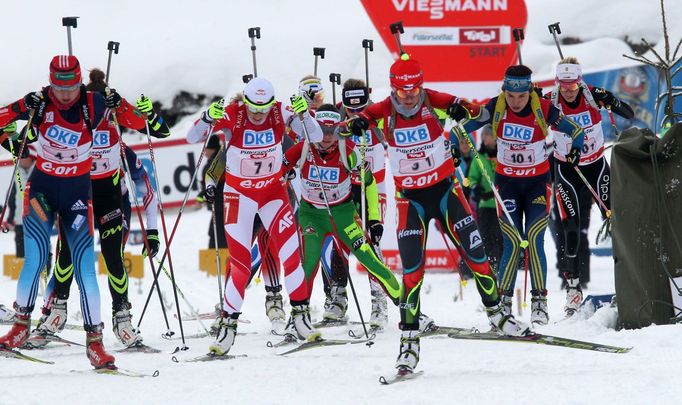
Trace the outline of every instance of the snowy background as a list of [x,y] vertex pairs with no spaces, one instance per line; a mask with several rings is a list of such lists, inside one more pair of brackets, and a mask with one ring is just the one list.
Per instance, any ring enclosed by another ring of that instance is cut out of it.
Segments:
[[[616,402],[620,404],[675,403],[682,391],[674,379],[682,363],[681,326],[658,326],[636,331],[614,331],[615,313],[605,307],[592,317],[547,325],[540,332],[622,346],[635,346],[631,354],[617,355],[520,344],[423,339],[420,366],[426,375],[419,380],[390,387],[379,386],[377,377],[391,373],[398,347],[397,310],[389,308],[390,326],[371,349],[362,345],[320,349],[282,358],[266,347],[269,325],[263,311],[264,292],[260,285],[248,289],[242,316],[253,323],[239,325],[239,332],[257,332],[238,337],[232,352],[250,357],[226,362],[174,364],[168,353],[181,343],[160,338],[165,329],[158,302],[154,299],[141,327],[146,343],[165,351],[161,354],[117,354],[118,366],[141,371],[160,370],[159,378],[146,379],[74,374],[69,371],[90,368],[82,348],[56,345],[29,354],[57,362],[53,367],[0,358],[0,404],[57,402],[88,403],[314,403],[517,403],[588,404]],[[61,16],[80,15],[79,26],[73,33],[74,50],[84,68],[106,67],[107,40],[121,41],[121,54],[114,56],[110,84],[131,100],[141,92],[168,104],[180,90],[216,95],[236,93],[241,87],[241,76],[252,71],[247,27],[261,26],[263,39],[257,41],[259,74],[272,80],[281,98],[295,91],[298,79],[313,70],[312,46],[327,47],[327,59],[320,61],[320,76],[339,71],[343,77],[364,77],[362,38],[375,38],[370,77],[377,98],[388,94],[386,75],[392,59],[358,1],[204,1],[29,1],[4,4],[3,36],[4,66],[0,103],[10,102],[46,84],[50,57],[68,51]],[[659,1],[650,0],[588,1],[528,0],[529,17],[523,60],[541,77],[550,77],[558,56],[546,24],[560,21],[564,36],[578,37],[586,43],[564,47],[564,53],[578,56],[586,70],[630,64],[621,54],[632,54],[623,37],[641,38],[660,43]],[[198,271],[197,250],[207,245],[208,211],[185,211],[173,248],[178,283],[193,306],[203,312],[210,310],[217,299],[216,280]],[[485,329],[488,324],[473,283],[464,288],[463,299],[453,302],[460,282],[454,274],[429,274],[424,282],[422,308],[440,324]],[[549,306],[552,322],[561,319],[564,298],[555,269],[555,246],[547,235]],[[613,293],[613,263],[610,258],[592,257],[592,280],[586,294]],[[109,328],[110,299],[104,277],[100,275],[107,348],[120,349]],[[668,18],[676,44],[682,32],[682,3],[668,0]],[[150,279],[131,281],[130,298],[138,316],[150,284]],[[0,277],[0,302],[9,306],[14,299],[16,282]],[[203,355],[211,339],[189,339],[190,350],[177,356],[181,358]],[[354,277],[365,316],[369,313],[369,290],[363,275]],[[320,284],[313,294],[314,318],[321,318],[323,298]],[[78,300],[75,290],[69,303],[71,323],[79,323]],[[0,237],[1,253],[13,253],[13,234]],[[192,116],[176,125],[173,137],[183,137]],[[324,336],[342,338],[346,328],[323,330]],[[82,332],[64,331],[64,338],[83,341]],[[196,322],[186,322],[185,334],[201,332]],[[172,297],[168,281],[162,278],[162,289],[167,300]],[[517,287],[523,288],[523,276],[519,274]],[[357,319],[356,310],[349,309],[350,317]],[[179,336],[177,322],[170,325]],[[174,213],[166,220],[173,223]]]

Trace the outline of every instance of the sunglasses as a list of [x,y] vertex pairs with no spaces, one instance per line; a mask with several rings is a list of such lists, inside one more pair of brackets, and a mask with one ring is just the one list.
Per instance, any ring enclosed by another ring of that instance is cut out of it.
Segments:
[[363,105],[363,106],[352,108],[353,107],[344,106],[346,110],[347,111],[353,113],[359,113],[363,111],[366,107],[366,105]]
[[274,99],[270,102],[266,104],[258,105],[260,104],[255,104],[249,101],[248,99],[244,98],[244,103],[249,111],[252,113],[257,114],[264,114],[269,113],[275,103]]
[[421,91],[421,87],[417,87],[409,90],[401,89],[396,89],[395,92],[397,96],[403,98],[409,96],[415,96],[419,95]]
[[577,90],[580,86],[578,82],[567,83],[559,81],[560,90],[573,91]]

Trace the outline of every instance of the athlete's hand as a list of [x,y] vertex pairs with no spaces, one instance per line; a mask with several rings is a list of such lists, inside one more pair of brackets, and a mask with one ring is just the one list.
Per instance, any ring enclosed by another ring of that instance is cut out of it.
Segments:
[[207,185],[205,189],[204,194],[204,198],[207,203],[212,204],[214,203],[216,195],[216,187],[213,185]]
[[451,146],[450,150],[454,165],[457,167],[460,165],[462,156],[460,151],[458,147]]
[[121,96],[117,93],[115,89],[109,89],[109,90],[104,98],[104,102],[106,107],[112,109],[114,109],[118,108],[121,104],[122,100]]
[[291,169],[286,173],[285,180],[287,181],[291,181],[295,179],[297,175],[295,169]]
[[565,155],[566,162],[574,166],[578,166],[580,159],[580,149],[576,147],[572,147],[569,152],[569,153]]
[[23,98],[25,106],[27,110],[33,109],[37,109],[41,104],[43,100],[42,99],[42,93],[40,92],[33,92],[26,94]]
[[143,113],[148,114],[154,111],[153,107],[153,103],[151,99],[143,95],[136,101],[136,106],[139,111]]
[[369,123],[364,117],[358,116],[351,120],[350,124],[351,134],[358,136],[362,136],[369,127]]
[[224,118],[225,112],[224,103],[224,99],[221,100],[211,103],[208,109],[202,115],[202,119],[209,124],[214,122],[216,120]]
[[[158,251],[159,251],[160,243],[158,235],[158,230],[154,229],[149,229],[146,231],[147,235],[147,243],[149,246],[149,256],[153,258],[157,255]],[[144,246],[142,252],[143,257],[147,257],[147,248],[148,247]]]
[[378,245],[382,239],[383,233],[383,226],[381,222],[376,220],[370,220],[368,224],[370,235],[371,240],[374,245]]
[[292,109],[296,114],[301,114],[307,111],[308,109],[308,102],[307,102],[305,97],[301,95],[296,95],[298,96],[292,96],[290,100]]

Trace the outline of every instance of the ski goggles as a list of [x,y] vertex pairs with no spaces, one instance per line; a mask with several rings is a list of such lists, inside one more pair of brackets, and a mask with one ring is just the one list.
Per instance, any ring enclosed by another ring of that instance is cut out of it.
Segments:
[[532,86],[531,76],[512,76],[506,75],[504,78],[502,89],[507,91],[514,92],[523,92],[530,91]]
[[66,92],[72,91],[80,88],[81,87],[81,83],[65,86],[56,85],[51,83],[50,86],[53,90],[61,91]]
[[558,81],[558,84],[561,90],[569,91],[573,91],[578,90],[579,86],[580,88],[580,84],[577,80],[575,81],[568,82],[562,81]]
[[416,88],[408,89],[396,89],[394,90],[396,95],[401,98],[404,98],[408,96],[418,96],[421,92],[421,87],[414,87]]
[[258,104],[251,102],[248,98],[244,97],[244,103],[248,111],[255,114],[267,114],[271,110],[275,103],[275,98],[272,99],[268,102],[264,104]]

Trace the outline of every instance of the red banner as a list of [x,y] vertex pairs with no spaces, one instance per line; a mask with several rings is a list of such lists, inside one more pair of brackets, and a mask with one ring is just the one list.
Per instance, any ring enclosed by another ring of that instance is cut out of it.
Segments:
[[397,58],[399,50],[397,43],[389,27],[391,23],[402,21],[405,31],[401,38],[403,49],[421,62],[426,82],[496,81],[502,79],[504,70],[518,59],[512,29],[517,28],[525,28],[527,20],[527,11],[524,0],[362,0],[363,5],[387,47]]
[[[425,267],[425,271],[430,272],[457,272],[460,258],[456,250],[451,251],[455,256],[454,258],[447,249],[428,249],[426,252]],[[398,249],[382,249],[382,253],[384,258],[384,262],[393,272],[402,272],[403,267],[401,261]],[[366,271],[364,267],[358,263],[356,269],[362,272]]]

